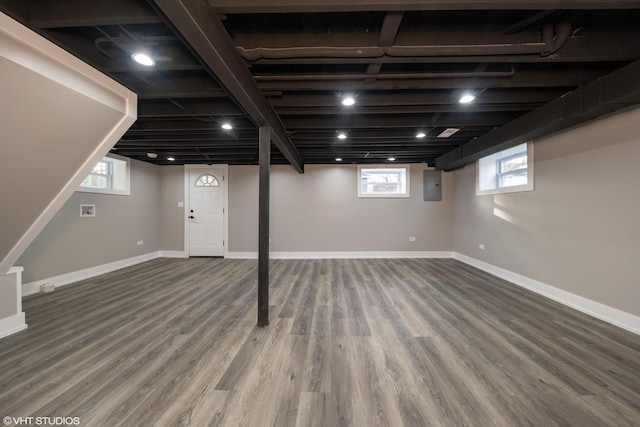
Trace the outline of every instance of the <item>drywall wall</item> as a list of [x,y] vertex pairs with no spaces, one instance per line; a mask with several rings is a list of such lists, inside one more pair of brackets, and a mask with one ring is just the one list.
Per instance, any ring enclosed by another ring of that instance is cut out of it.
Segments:
[[[184,206],[184,166],[164,166],[160,168],[161,178],[161,250],[166,251],[184,251],[184,223],[185,219]],[[182,206],[178,205],[182,202]]]
[[[23,282],[28,283],[153,252],[160,251],[160,220],[161,205],[160,186],[161,180],[160,167],[131,159],[131,196],[126,196],[75,192],[22,255],[16,264],[24,267]],[[80,217],[80,204],[96,204],[96,217]],[[139,240],[143,240],[143,246],[136,245]]]
[[[229,251],[244,252],[256,252],[258,248],[258,196],[259,192],[258,181],[258,166],[229,166],[228,200],[229,216]],[[272,209],[271,220],[273,221],[274,215]],[[275,208],[271,205],[271,209]]]
[[[534,144],[535,170],[535,191],[528,192],[476,197],[475,192],[475,165],[469,165],[455,172],[454,199],[454,250],[462,254],[634,315],[640,315],[640,227],[637,222],[640,217],[640,167],[640,109],[636,109],[540,140]],[[481,243],[485,245],[485,250],[478,249]]]
[[0,103],[0,127],[2,134],[2,155],[0,159],[0,199],[4,207],[0,214],[0,274],[6,273],[16,260],[73,192],[98,160],[102,158],[136,119],[136,95],[119,84],[0,12],[0,92],[2,99]]
[[[452,247],[452,174],[443,174],[443,202],[423,202],[422,183],[423,165],[413,164],[411,168],[411,197],[391,199],[363,199],[357,197],[357,165],[305,165],[305,174],[298,174],[291,166],[277,165],[271,167],[271,197],[270,228],[272,241],[270,250],[275,252],[394,251],[450,251]],[[229,166],[229,230],[230,252],[257,252],[258,166]],[[417,237],[415,242],[408,241],[410,236]]]

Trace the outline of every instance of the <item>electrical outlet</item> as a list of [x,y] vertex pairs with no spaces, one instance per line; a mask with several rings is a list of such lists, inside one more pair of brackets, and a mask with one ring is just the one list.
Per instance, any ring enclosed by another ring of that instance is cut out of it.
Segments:
[[139,246],[143,245],[143,240],[139,240],[138,242],[137,240],[137,245]]
[[484,250],[485,250],[485,245],[483,244],[479,244],[479,249]]
[[416,237],[412,236],[410,238],[409,236],[409,240],[410,242],[414,242],[416,241]]
[[55,285],[54,285],[50,283],[45,283],[40,286],[40,292],[42,293],[46,293],[55,291]]

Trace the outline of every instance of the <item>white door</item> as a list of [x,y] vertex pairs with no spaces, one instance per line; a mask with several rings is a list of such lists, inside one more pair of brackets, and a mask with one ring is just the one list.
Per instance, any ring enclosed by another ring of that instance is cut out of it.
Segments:
[[223,244],[224,232],[224,224],[223,217],[224,213],[223,174],[223,168],[205,167],[189,170],[189,209],[187,213],[189,224],[189,256],[224,256]]

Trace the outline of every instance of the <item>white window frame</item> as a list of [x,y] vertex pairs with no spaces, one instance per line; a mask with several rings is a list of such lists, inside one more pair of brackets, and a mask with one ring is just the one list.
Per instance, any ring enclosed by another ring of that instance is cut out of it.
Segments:
[[[491,195],[509,193],[532,191],[534,190],[534,157],[533,142],[526,142],[527,164],[527,183],[522,185],[503,187],[499,187],[499,179],[501,175],[499,168],[500,162],[513,158],[518,154],[506,154],[514,148],[512,147],[482,158],[476,162],[476,196]],[[495,187],[483,190],[481,190],[481,184],[482,180],[487,180],[487,176],[495,180]]]
[[130,159],[126,157],[121,156],[110,153],[99,161],[113,159],[121,161],[125,163],[125,170],[121,170],[118,176],[114,175],[115,169],[121,169],[119,168],[113,168],[113,164],[111,164],[112,172],[110,179],[110,185],[113,187],[114,180],[120,182],[119,189],[109,188],[104,189],[91,187],[79,186],[76,191],[81,192],[104,194],[121,195],[130,196]]
[[[363,164],[357,166],[357,198],[410,198],[410,164]],[[361,174],[363,169],[382,169],[386,170],[391,169],[404,169],[406,176],[406,188],[404,193],[365,193],[362,191],[361,180]]]

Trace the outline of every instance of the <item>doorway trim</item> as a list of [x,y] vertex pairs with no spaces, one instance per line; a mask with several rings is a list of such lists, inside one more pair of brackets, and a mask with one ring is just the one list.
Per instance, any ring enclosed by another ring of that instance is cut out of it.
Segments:
[[187,258],[190,257],[190,235],[188,215],[190,208],[190,193],[189,174],[192,169],[208,169],[223,168],[223,180],[222,184],[223,194],[223,225],[224,229],[223,236],[223,257],[227,258],[229,245],[228,232],[228,184],[229,176],[228,169],[228,164],[186,164],[184,167],[184,209],[183,213],[184,229],[184,251]]

